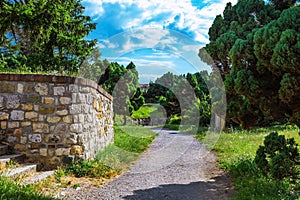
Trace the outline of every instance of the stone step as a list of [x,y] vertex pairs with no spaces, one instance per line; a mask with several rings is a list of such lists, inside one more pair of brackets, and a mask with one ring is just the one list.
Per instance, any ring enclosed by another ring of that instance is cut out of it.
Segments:
[[37,164],[25,164],[21,166],[16,168],[10,169],[4,172],[3,171],[3,176],[10,177],[15,177],[23,175],[28,175],[26,174],[30,175],[30,173],[35,173],[37,169]]
[[8,148],[8,146],[6,145],[1,145],[0,143],[0,156],[3,155],[7,154]]
[[46,171],[42,172],[38,172],[35,174],[34,174],[30,177],[26,179],[23,183],[25,185],[32,184],[36,182],[38,182],[44,180],[48,177],[54,174],[56,172],[54,171]]
[[26,158],[25,154],[14,154],[10,155],[4,155],[0,156],[0,163],[5,164],[10,161],[14,161],[20,163],[24,162],[25,158]]

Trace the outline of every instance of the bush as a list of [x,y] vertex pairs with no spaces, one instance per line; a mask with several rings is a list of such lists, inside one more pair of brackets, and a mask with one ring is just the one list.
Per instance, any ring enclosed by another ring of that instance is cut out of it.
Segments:
[[293,180],[297,180],[299,177],[299,162],[299,154],[298,145],[293,138],[287,139],[286,140],[284,135],[280,135],[279,136],[277,132],[273,132],[266,136],[264,142],[264,146],[260,146],[256,153],[255,162],[264,175],[271,175],[274,179],[279,180],[286,178],[290,178]]
[[175,115],[171,117],[169,121],[169,124],[175,125],[176,124],[177,125],[181,123],[181,116],[177,115]]

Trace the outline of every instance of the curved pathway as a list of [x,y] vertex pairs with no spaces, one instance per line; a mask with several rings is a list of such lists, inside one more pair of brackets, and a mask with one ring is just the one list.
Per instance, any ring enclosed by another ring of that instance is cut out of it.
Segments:
[[84,188],[68,195],[68,199],[85,199],[116,200],[121,199],[130,200],[190,200],[213,199],[220,200],[229,199],[233,192],[231,184],[230,178],[216,166],[216,157],[195,139],[191,135],[175,131],[160,129],[152,129],[159,134],[146,153],[143,154],[137,162],[133,164],[130,170],[101,187]]

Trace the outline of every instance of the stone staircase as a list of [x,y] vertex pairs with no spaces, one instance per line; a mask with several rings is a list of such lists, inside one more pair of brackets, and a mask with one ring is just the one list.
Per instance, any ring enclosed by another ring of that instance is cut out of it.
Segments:
[[28,164],[24,163],[24,161],[26,157],[24,154],[13,154],[9,155],[8,152],[8,145],[6,145],[0,144],[0,176],[5,176],[11,178],[18,178],[18,177],[22,179],[21,183],[24,184],[29,184],[46,179],[47,177],[52,175],[55,171],[50,171],[42,172],[38,170],[39,168],[39,164]]

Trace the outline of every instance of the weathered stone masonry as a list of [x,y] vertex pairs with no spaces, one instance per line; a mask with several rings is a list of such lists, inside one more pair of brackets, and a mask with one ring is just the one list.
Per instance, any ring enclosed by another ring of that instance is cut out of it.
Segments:
[[39,162],[46,169],[54,168],[64,163],[67,163],[75,159],[94,159],[97,152],[113,142],[113,124],[112,97],[94,82],[90,80],[81,78],[59,76],[41,75],[30,75],[0,74],[0,141],[8,143],[17,152],[25,153],[28,162]]

